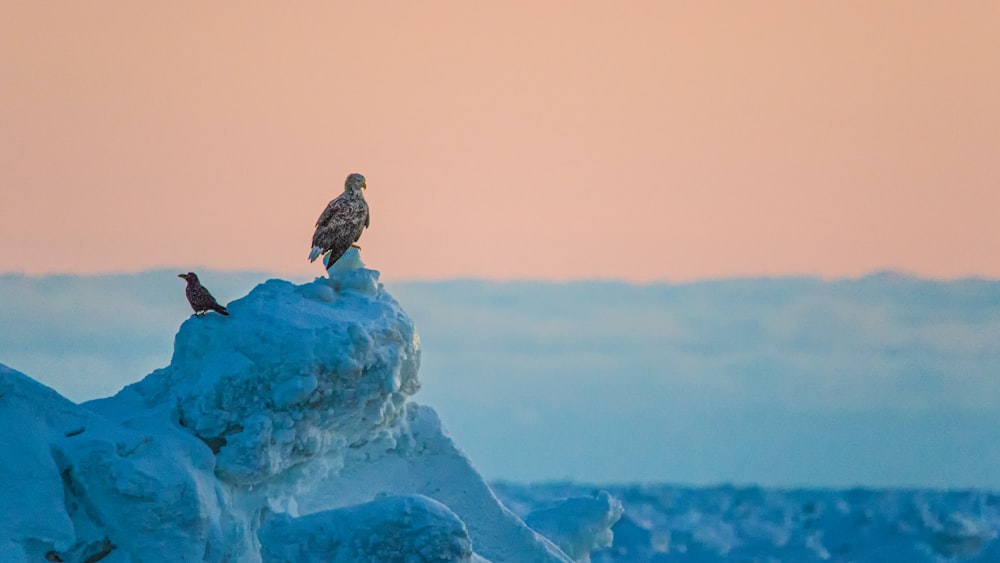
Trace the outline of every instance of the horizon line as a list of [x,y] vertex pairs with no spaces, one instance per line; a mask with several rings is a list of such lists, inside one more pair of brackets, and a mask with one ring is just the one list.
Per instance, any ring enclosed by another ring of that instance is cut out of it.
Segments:
[[[912,280],[946,283],[968,281],[1000,282],[1000,278],[995,278],[980,274],[967,274],[956,276],[933,276],[900,269],[882,268],[855,275],[826,275],[805,272],[770,274],[742,274],[730,276],[713,276],[671,279],[635,280],[607,277],[574,278],[512,277],[495,278],[480,276],[426,277],[413,277],[394,280],[393,283],[446,283],[463,282],[509,284],[527,283],[548,284],[600,283],[614,283],[638,286],[667,285],[682,285],[719,282],[765,280],[812,280],[824,282],[850,281],[880,277],[889,279]],[[302,279],[323,277],[323,273],[312,274],[271,271],[260,269],[223,269],[203,265],[179,268],[166,266],[132,270],[113,270],[87,273],[65,272],[32,273],[21,271],[0,271],[0,277],[20,277],[37,279],[50,278],[91,278],[136,276],[155,272],[192,271],[228,274],[257,274],[270,277]],[[369,268],[378,271],[385,276],[385,271]]]

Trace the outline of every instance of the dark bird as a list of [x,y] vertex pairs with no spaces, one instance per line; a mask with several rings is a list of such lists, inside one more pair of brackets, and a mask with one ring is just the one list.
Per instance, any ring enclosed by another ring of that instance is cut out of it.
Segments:
[[203,316],[208,310],[213,310],[223,315],[229,316],[229,314],[225,306],[219,305],[217,301],[205,287],[201,285],[197,275],[191,271],[186,274],[178,274],[178,277],[185,279],[187,283],[185,293],[188,301],[197,316]]
[[320,256],[328,254],[326,261],[327,269],[334,264],[359,239],[364,229],[369,226],[369,209],[362,192],[366,187],[366,181],[363,175],[355,173],[347,176],[344,192],[329,203],[318,219],[312,241],[313,246],[309,256],[311,262]]

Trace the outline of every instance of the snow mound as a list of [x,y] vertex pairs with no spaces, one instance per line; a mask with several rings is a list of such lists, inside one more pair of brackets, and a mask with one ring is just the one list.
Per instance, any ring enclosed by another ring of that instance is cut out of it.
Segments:
[[525,518],[525,523],[551,539],[571,557],[575,560],[589,562],[591,551],[611,546],[613,539],[611,528],[621,517],[624,511],[622,504],[607,492],[602,490],[593,497],[576,497],[563,499],[533,511]]
[[[16,430],[1,437],[0,480],[0,561],[46,560],[81,561],[509,561],[568,562],[572,558],[505,507],[444,430],[434,410],[407,400],[419,389],[420,344],[413,323],[378,281],[378,275],[349,254],[347,262],[330,270],[330,277],[301,285],[271,279],[227,306],[232,316],[190,317],[178,331],[171,363],[113,397],[76,405],[20,373],[0,365],[0,423]],[[550,526],[579,561],[591,546],[603,546],[614,515],[613,499],[600,497],[573,530]]]
[[404,553],[412,563],[443,561],[472,561],[471,541],[461,520],[444,505],[424,495],[389,497],[354,506],[316,513],[298,518],[285,516],[272,519],[260,532],[264,562],[276,561],[350,563],[367,560],[392,561]]

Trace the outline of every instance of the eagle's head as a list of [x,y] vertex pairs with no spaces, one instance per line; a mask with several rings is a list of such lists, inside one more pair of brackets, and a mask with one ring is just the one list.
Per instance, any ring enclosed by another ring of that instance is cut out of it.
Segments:
[[198,277],[194,272],[189,272],[185,274],[178,274],[178,277],[182,278],[189,282],[193,282],[198,283]]
[[362,190],[366,188],[366,181],[364,176],[357,173],[353,173],[348,176],[345,182],[345,192],[349,193],[360,194]]

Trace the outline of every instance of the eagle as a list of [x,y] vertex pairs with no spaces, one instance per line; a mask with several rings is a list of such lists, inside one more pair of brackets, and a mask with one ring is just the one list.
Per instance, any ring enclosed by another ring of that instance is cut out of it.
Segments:
[[366,187],[365,176],[353,172],[346,178],[344,192],[328,203],[316,223],[316,227],[312,240],[312,248],[309,256],[310,262],[323,255],[328,255],[325,263],[328,269],[359,239],[364,229],[369,226],[369,209],[362,192]]
[[203,316],[208,310],[213,310],[223,315],[228,316],[229,314],[226,307],[218,304],[216,300],[204,286],[200,282],[197,275],[191,271],[186,274],[178,274],[178,277],[185,279],[187,283],[185,293],[189,303],[197,316]]

